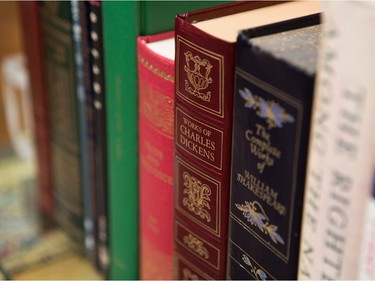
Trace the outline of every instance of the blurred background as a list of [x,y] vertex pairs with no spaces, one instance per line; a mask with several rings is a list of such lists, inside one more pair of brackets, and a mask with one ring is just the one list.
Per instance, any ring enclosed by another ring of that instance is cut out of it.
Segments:
[[[51,218],[43,217],[38,208],[38,201],[33,128],[33,119],[31,110],[29,86],[26,63],[24,59],[20,14],[17,1],[0,2],[0,153],[0,280],[53,279],[100,279],[100,277],[76,247],[64,233],[57,228]],[[65,270],[68,268],[75,268],[75,270]]]

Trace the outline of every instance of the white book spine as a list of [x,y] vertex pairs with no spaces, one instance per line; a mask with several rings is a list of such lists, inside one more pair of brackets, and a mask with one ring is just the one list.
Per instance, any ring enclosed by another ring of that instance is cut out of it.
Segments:
[[367,214],[365,220],[363,235],[362,249],[360,261],[360,268],[359,275],[358,279],[363,280],[375,280],[375,181],[373,184],[373,192],[372,196],[368,201]]
[[335,1],[323,1],[322,6],[323,36],[320,54],[316,87],[316,93],[313,110],[311,140],[309,153],[302,226],[301,243],[299,262],[298,279],[357,279],[360,261],[362,234],[367,206],[365,202],[369,199],[372,184],[373,170],[374,140],[373,141],[375,98],[375,33],[373,28],[375,24],[374,4],[365,2]]

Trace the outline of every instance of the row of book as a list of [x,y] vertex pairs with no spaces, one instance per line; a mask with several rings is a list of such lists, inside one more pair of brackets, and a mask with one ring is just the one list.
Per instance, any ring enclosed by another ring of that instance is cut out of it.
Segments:
[[374,278],[373,240],[375,221],[370,218],[371,194],[373,184],[374,124],[371,119],[375,86],[372,78],[375,56],[371,53],[375,39],[370,27],[375,21],[375,5],[365,2],[317,2],[241,1],[228,4],[198,1],[103,2],[95,1],[20,2],[33,96],[41,187],[41,204],[45,212],[54,214],[60,225],[78,241],[82,242],[98,268],[110,279],[341,279]]

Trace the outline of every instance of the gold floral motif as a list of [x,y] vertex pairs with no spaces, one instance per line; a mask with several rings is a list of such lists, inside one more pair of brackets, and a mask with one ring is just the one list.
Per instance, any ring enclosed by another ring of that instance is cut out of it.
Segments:
[[183,280],[200,280],[197,275],[191,272],[190,269],[186,268],[183,268],[182,272],[183,274]]
[[212,83],[212,79],[209,75],[212,68],[212,66],[208,60],[204,59],[203,60],[197,55],[193,56],[193,54],[189,51],[184,53],[186,62],[184,69],[187,75],[188,80],[185,80],[185,90],[191,94],[205,101],[210,102],[211,96],[211,92],[204,93],[200,92],[205,89]]
[[145,85],[140,85],[141,92],[140,103],[140,111],[153,126],[168,137],[173,139],[174,113],[174,103],[173,99]]
[[239,210],[243,212],[243,215],[250,224],[257,226],[260,231],[265,235],[269,235],[273,242],[276,244],[280,243],[284,245],[285,243],[283,239],[278,232],[278,226],[271,224],[269,219],[261,204],[257,201],[249,202],[245,200],[245,204],[239,204],[235,203],[235,205]]
[[189,233],[189,234],[184,236],[183,241],[188,247],[201,256],[207,259],[209,258],[209,254],[207,249],[204,247],[204,243],[197,238],[193,236],[193,235]]
[[250,267],[251,271],[251,272],[256,278],[256,280],[267,280],[267,275],[262,269],[258,268],[252,264],[249,258],[249,257],[244,254],[243,253],[242,259],[244,263]]
[[207,184],[204,184],[196,178],[192,176],[187,172],[183,172],[183,177],[185,189],[184,189],[183,193],[188,195],[183,200],[183,205],[189,209],[192,212],[209,222],[211,221],[211,217],[209,213],[205,208],[210,209],[209,201],[210,201],[211,190]]

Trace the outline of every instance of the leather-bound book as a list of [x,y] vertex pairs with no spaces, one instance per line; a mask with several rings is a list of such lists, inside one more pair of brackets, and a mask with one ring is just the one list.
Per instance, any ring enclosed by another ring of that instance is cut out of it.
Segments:
[[42,41],[41,40],[41,30],[39,5],[37,1],[22,1],[18,2],[22,27],[23,45],[26,58],[31,92],[32,96],[32,105],[35,127],[35,146],[37,159],[37,167],[39,190],[38,194],[41,209],[47,214],[51,215],[53,211],[53,194],[52,181],[51,158],[50,130],[49,117],[49,111],[45,77],[44,73]]
[[83,217],[82,172],[80,159],[81,151],[79,132],[80,128],[78,118],[78,104],[76,82],[76,71],[74,57],[74,47],[72,29],[72,19],[71,2],[54,1],[52,2],[38,2],[41,6],[41,16],[43,55],[43,59],[46,81],[46,88],[50,111],[50,116],[52,156],[52,170],[55,204],[55,215],[58,222],[65,231],[78,242],[83,243]]
[[91,187],[94,181],[93,168],[93,149],[94,137],[92,133],[93,129],[92,114],[92,110],[86,104],[91,101],[89,88],[88,57],[87,33],[85,3],[77,0],[71,0],[72,25],[73,42],[74,50],[74,55],[76,82],[76,92],[77,96],[79,132],[80,150],[80,158],[82,186],[83,219],[84,235],[84,243],[86,255],[93,258],[94,252],[93,214],[92,195],[93,191]]
[[93,219],[95,243],[95,258],[97,267],[107,276],[109,267],[109,242],[108,219],[108,187],[107,154],[106,95],[104,73],[103,26],[102,7],[102,1],[90,1],[85,2],[87,11],[88,39],[88,54],[90,81],[88,97],[87,102],[88,114],[92,113],[92,118],[93,156],[91,159],[93,162],[93,177],[94,179],[90,188],[93,190],[93,197],[94,215]]
[[313,95],[319,43],[321,38],[320,13],[262,27],[241,31],[237,40],[235,77],[232,157],[228,257],[228,278],[232,280],[242,279],[267,280],[283,279],[296,280],[297,274],[302,210]]
[[175,101],[175,222],[174,228],[175,238],[175,279],[201,278],[214,279],[226,279],[229,198],[233,113],[234,60],[236,39],[239,30],[268,24],[309,14],[319,6],[315,3],[293,2],[288,3],[261,1],[233,3],[195,12],[177,15],[175,23],[176,56],[175,63],[176,72]]
[[169,280],[173,279],[173,181],[174,113],[174,36],[173,32],[139,37],[137,50],[138,58],[139,119],[139,172],[140,216],[140,279],[154,279]]

